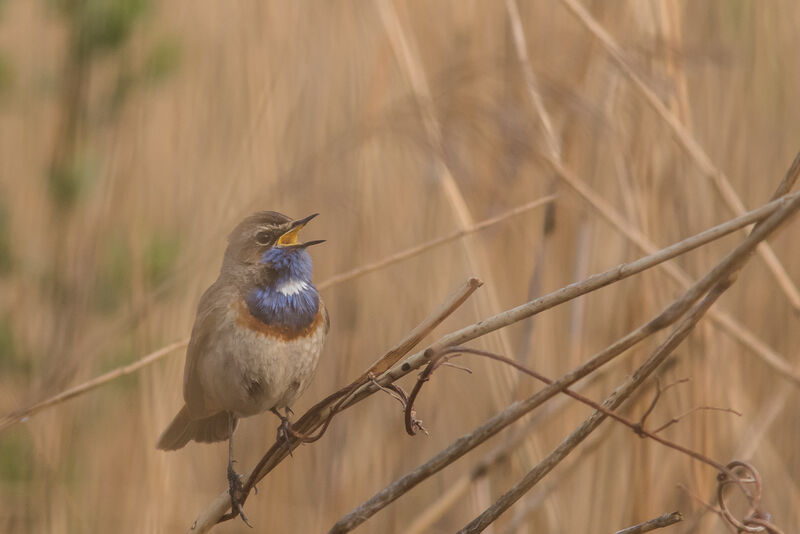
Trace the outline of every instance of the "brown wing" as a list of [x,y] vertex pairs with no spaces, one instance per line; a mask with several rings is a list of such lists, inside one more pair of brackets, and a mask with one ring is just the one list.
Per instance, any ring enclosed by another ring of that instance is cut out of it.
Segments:
[[213,406],[207,406],[206,396],[197,372],[198,362],[208,353],[208,345],[212,341],[218,327],[221,314],[225,312],[224,299],[220,289],[219,280],[208,288],[201,297],[198,306],[190,340],[187,350],[184,372],[183,394],[191,419],[203,418],[217,411]]
[[320,298],[320,306],[322,310],[323,317],[324,323],[324,332],[326,336],[329,331],[330,327],[330,320],[329,315],[325,306],[322,300]]

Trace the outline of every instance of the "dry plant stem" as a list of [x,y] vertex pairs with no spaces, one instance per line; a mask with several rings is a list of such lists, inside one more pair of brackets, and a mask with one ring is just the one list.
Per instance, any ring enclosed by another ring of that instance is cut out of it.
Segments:
[[[594,431],[608,416],[604,411],[596,411],[588,418],[546,457],[491,506],[457,533],[460,534],[473,534],[482,531],[516,502],[554,468],[576,447]],[[602,404],[603,408],[609,412],[617,408],[680,344],[688,335],[702,316],[731,283],[727,276],[722,285],[715,287],[702,301],[698,303],[648,359],[640,366],[628,380],[617,388]],[[685,448],[684,452],[694,457],[699,455]],[[715,467],[726,468],[717,463]],[[656,437],[659,442],[664,441]]]
[[[623,218],[607,203],[558,161],[551,158],[545,157],[560,178],[589,203],[591,207],[635,244],[638,248],[647,253],[652,253],[657,248],[646,236],[625,222]],[[731,315],[720,309],[711,309],[710,317],[716,325],[752,351],[769,366],[779,373],[783,377],[793,381],[796,385],[800,385],[800,375],[788,362]],[[688,274],[675,264],[669,263],[662,266],[666,272],[682,286],[687,287],[691,284],[691,279]],[[793,165],[786,177],[796,176],[797,167]],[[788,181],[785,177],[778,190],[783,190]]]
[[[795,193],[784,198],[780,198],[740,216],[663,249],[649,256],[596,275],[529,303],[539,303],[545,306],[532,312],[536,313],[639,272],[667,260],[716,240],[739,229],[760,221],[772,214],[782,205],[788,202],[799,193]],[[173,351],[185,347],[189,340],[182,340],[163,347],[130,364],[118,368],[31,406],[8,415],[0,421],[0,431],[40,411],[103,385],[121,376],[131,374],[161,359]],[[476,230],[484,228],[512,216],[511,211],[492,219],[488,219],[476,225]],[[406,250],[380,262],[382,267],[409,257]],[[330,283],[326,281],[319,285],[328,287],[373,270],[371,269],[353,275],[351,270],[347,277]],[[796,383],[800,384],[800,373],[789,368],[788,374]],[[515,210],[523,210],[526,206],[521,206]],[[445,242],[437,238],[438,244]],[[544,202],[546,198],[536,202]],[[426,243],[420,247],[427,247]]]
[[[402,340],[386,353],[383,358],[371,366],[371,369],[382,368],[387,361],[395,361],[400,358],[447,317],[453,313],[470,295],[482,285],[481,281],[475,278],[470,278],[445,300],[442,306],[415,328]],[[321,428],[320,436],[333,416],[349,399],[348,395],[374,380],[372,373],[368,370],[352,383],[319,402],[292,426],[300,433],[309,434]],[[294,449],[299,445],[299,441],[294,441],[289,447],[282,439],[270,448],[244,482],[242,504],[255,484]],[[224,514],[230,505],[230,498],[226,490],[198,517],[190,528],[189,532],[206,532],[220,520],[229,518]]]
[[[800,206],[800,200],[795,199],[756,226],[744,242],[731,253],[679,300],[672,304],[668,310],[687,298],[704,281],[710,278],[713,285],[704,299],[696,305],[674,330],[667,340],[644,362],[630,378],[603,402],[603,407],[612,412],[642,383],[685,338],[708,309],[732,283],[759,243],[796,213]],[[481,532],[540,480],[596,428],[608,415],[601,411],[596,411],[552,452],[509,491],[462,530],[459,534]],[[648,435],[653,439],[707,463],[715,464],[696,452],[668,443],[658,436]],[[727,468],[717,465],[718,470],[727,474]],[[734,481],[739,479],[729,475]]]
[[189,340],[188,339],[176,342],[159,349],[130,364],[118,368],[103,374],[79,385],[71,388],[22,410],[9,414],[0,420],[0,431],[5,429],[34,415],[42,410],[46,409],[99,387],[117,378],[132,374],[162,358],[168,354],[187,345]]
[[[421,534],[428,531],[434,523],[452,507],[460,497],[464,495],[478,478],[485,477],[492,468],[505,462],[515,449],[528,437],[533,429],[540,424],[542,420],[548,419],[561,412],[571,401],[565,397],[557,397],[536,412],[522,425],[512,431],[510,436],[507,436],[504,442],[490,451],[466,473],[448,487],[447,491],[418,515],[409,527],[404,530],[404,534]],[[576,387],[577,391],[587,387],[605,374],[605,370],[599,370]]]
[[[574,370],[568,373],[524,401],[514,403],[468,434],[460,438],[427,462],[389,485],[360,506],[343,517],[331,528],[331,533],[348,532],[424,480],[453,462],[515,421],[551,398],[563,389],[592,372],[643,339],[678,320],[692,305],[716,283],[734,274],[751,254],[757,244],[783,223],[800,208],[800,197],[793,195],[791,199],[772,215],[719,264],[695,284],[679,299],[666,308],[659,316],[620,339]],[[554,293],[462,329],[446,336],[422,353],[415,354],[405,361],[399,369],[394,368],[386,372],[391,381],[419,366],[434,354],[443,348],[465,342],[575,297],[568,291],[576,285],[583,290],[587,284],[582,282],[562,289]],[[604,275],[596,275],[589,280]]]
[[[408,34],[404,29],[392,0],[376,0],[376,7],[399,66],[407,78],[421,116],[428,142],[432,149],[437,177],[443,191],[451,206],[460,230],[464,231],[474,225],[473,217],[451,169],[446,160],[441,125],[438,119],[427,77],[412,33]],[[497,313],[502,309],[497,292],[497,286],[493,283],[492,266],[481,243],[468,238],[463,242],[464,250],[471,272],[481,276],[490,282],[485,294],[486,304],[490,313]],[[494,370],[488,376],[492,393],[496,401],[503,404],[507,401],[507,393],[500,394],[512,390],[518,377],[502,368],[497,375]],[[512,346],[507,334],[501,330],[497,339],[504,353],[510,353]]]
[[637,525],[617,531],[615,534],[640,534],[652,531],[657,529],[666,527],[684,520],[682,514],[678,511],[674,512],[668,513],[659,517]]
[[327,288],[378,270],[393,264],[419,255],[426,251],[436,247],[456,240],[471,234],[490,227],[539,207],[555,201],[557,195],[550,195],[516,207],[463,229],[458,230],[446,236],[440,237],[402,251],[385,258],[336,275],[317,285],[318,289],[322,290]]
[[539,485],[536,489],[526,496],[525,502],[518,506],[514,515],[505,525],[502,534],[514,534],[520,531],[528,516],[536,510],[548,496],[558,489],[561,485],[578,467],[604,444],[607,433],[601,430],[574,455],[563,465],[558,477],[549,479],[547,483]]
[[435,328],[465,302],[473,292],[483,285],[482,281],[476,278],[469,278],[460,288],[447,299],[437,311],[414,328],[406,337],[393,347],[381,358],[372,365],[367,372],[362,375],[358,381],[362,381],[372,375],[376,376],[386,371],[405,355]]
[[[323,290],[418,255],[433,248],[490,227],[554,201],[557,196],[551,195],[521,205],[482,221],[465,230],[460,230],[449,235],[434,239],[417,246],[402,251],[380,260],[334,276],[317,285],[318,289]],[[163,347],[131,363],[108,372],[26,408],[18,410],[0,419],[0,431],[40,411],[96,388],[122,376],[131,374],[162,359],[170,353],[188,345],[189,340],[185,339]]]
[[[569,388],[563,388],[561,392],[591,407],[607,416],[612,418],[628,427],[641,437],[648,437],[668,447],[682,452],[727,474],[728,470],[725,466],[703,455],[660,437],[654,435],[673,422],[677,422],[691,411],[652,432],[644,429],[644,421],[634,422],[623,416],[612,411]],[[481,350],[464,347],[450,347],[441,353],[440,358],[446,358],[448,354],[468,353],[483,356],[509,365],[526,374],[535,378],[548,385],[553,385],[552,380],[520,364],[509,358]],[[410,395],[406,409],[407,414],[413,409],[414,398]],[[430,373],[421,376],[417,384],[420,385],[429,379]],[[433,360],[427,369],[435,369],[439,362]],[[719,290],[719,294],[725,291],[729,285],[725,285]],[[735,480],[736,476],[728,475]],[[731,410],[734,414],[741,415],[736,412]]]
[[[660,118],[670,127],[676,140],[686,151],[695,162],[702,173],[712,180],[724,201],[732,212],[737,215],[744,213],[746,209],[724,172],[715,166],[705,151],[675,115],[671,112],[628,63],[621,48],[611,36],[577,0],[560,0],[600,42],[623,73],[633,84]],[[795,312],[800,314],[800,293],[770,246],[764,242],[758,250]]]
[[506,9],[510,20],[515,49],[523,75],[524,80],[533,104],[540,118],[549,152],[556,159],[561,159],[561,146],[555,134],[551,119],[544,106],[538,90],[538,85],[527,54],[527,44],[516,0],[506,0]]
[[[625,222],[623,218],[588,187],[564,167],[561,153],[551,125],[551,120],[539,97],[536,80],[529,62],[522,24],[515,1],[507,0],[506,6],[512,26],[515,42],[515,48],[533,104],[542,124],[549,151],[548,161],[561,179],[571,187],[614,226],[646,253],[652,254],[657,248],[646,236]],[[715,309],[710,316],[722,329],[752,351],[782,375],[800,385],[800,372],[796,371],[778,354],[730,315],[719,309]],[[638,85],[650,102],[663,117],[671,116],[670,126],[684,128],[678,120],[643,83],[625,61],[618,46],[582,6],[573,0],[562,0],[611,52],[623,69]],[[800,175],[800,154],[799,152],[772,198],[777,198],[789,192]],[[765,252],[768,265],[777,267],[772,271],[778,273],[779,282],[783,280],[784,290],[792,301],[791,295],[798,293],[779,262],[770,263],[769,257],[775,258],[772,250],[766,243],[760,251]],[[686,288],[692,279],[676,265],[668,264],[663,266],[672,277]],[[678,139],[695,142],[690,135],[684,135]],[[708,159],[700,148],[701,157]]]

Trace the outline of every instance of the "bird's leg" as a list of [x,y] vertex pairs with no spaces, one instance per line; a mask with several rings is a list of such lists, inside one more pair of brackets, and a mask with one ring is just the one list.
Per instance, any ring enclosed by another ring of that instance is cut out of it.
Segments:
[[228,416],[229,438],[229,450],[227,472],[227,476],[229,484],[229,493],[231,500],[231,510],[234,516],[239,515],[245,523],[252,528],[245,515],[240,500],[243,485],[239,475],[233,468],[234,459],[233,458],[233,443],[234,421],[233,415],[229,411]]
[[281,420],[281,423],[277,430],[277,434],[276,439],[284,442],[291,457],[292,455],[291,438],[289,437],[293,435],[291,424],[288,418],[288,410],[286,416],[280,414],[277,409],[273,407],[270,411],[274,414]]

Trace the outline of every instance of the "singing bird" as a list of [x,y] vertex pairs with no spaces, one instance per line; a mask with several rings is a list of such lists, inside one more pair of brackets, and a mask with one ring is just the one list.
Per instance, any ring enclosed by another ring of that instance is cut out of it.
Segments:
[[292,403],[305,391],[314,375],[329,326],[327,311],[312,281],[312,260],[306,248],[324,241],[298,242],[298,233],[316,214],[297,220],[276,212],[262,211],[247,217],[230,234],[220,273],[217,279],[204,293],[199,302],[185,361],[183,388],[184,405],[158,440],[157,447],[164,450],[179,450],[191,440],[207,443],[229,440],[228,476],[233,509],[247,521],[234,496],[241,483],[232,466],[233,445],[232,438],[239,418],[255,415],[270,410],[280,418],[285,432]]

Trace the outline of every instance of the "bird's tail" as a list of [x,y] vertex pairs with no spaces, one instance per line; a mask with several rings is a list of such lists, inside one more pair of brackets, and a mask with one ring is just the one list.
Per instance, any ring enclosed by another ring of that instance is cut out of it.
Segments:
[[[182,448],[191,440],[206,443],[224,441],[229,437],[228,412],[221,412],[202,419],[192,419],[185,404],[158,439],[157,448],[164,450],[176,450]],[[234,430],[238,421],[234,418]]]

